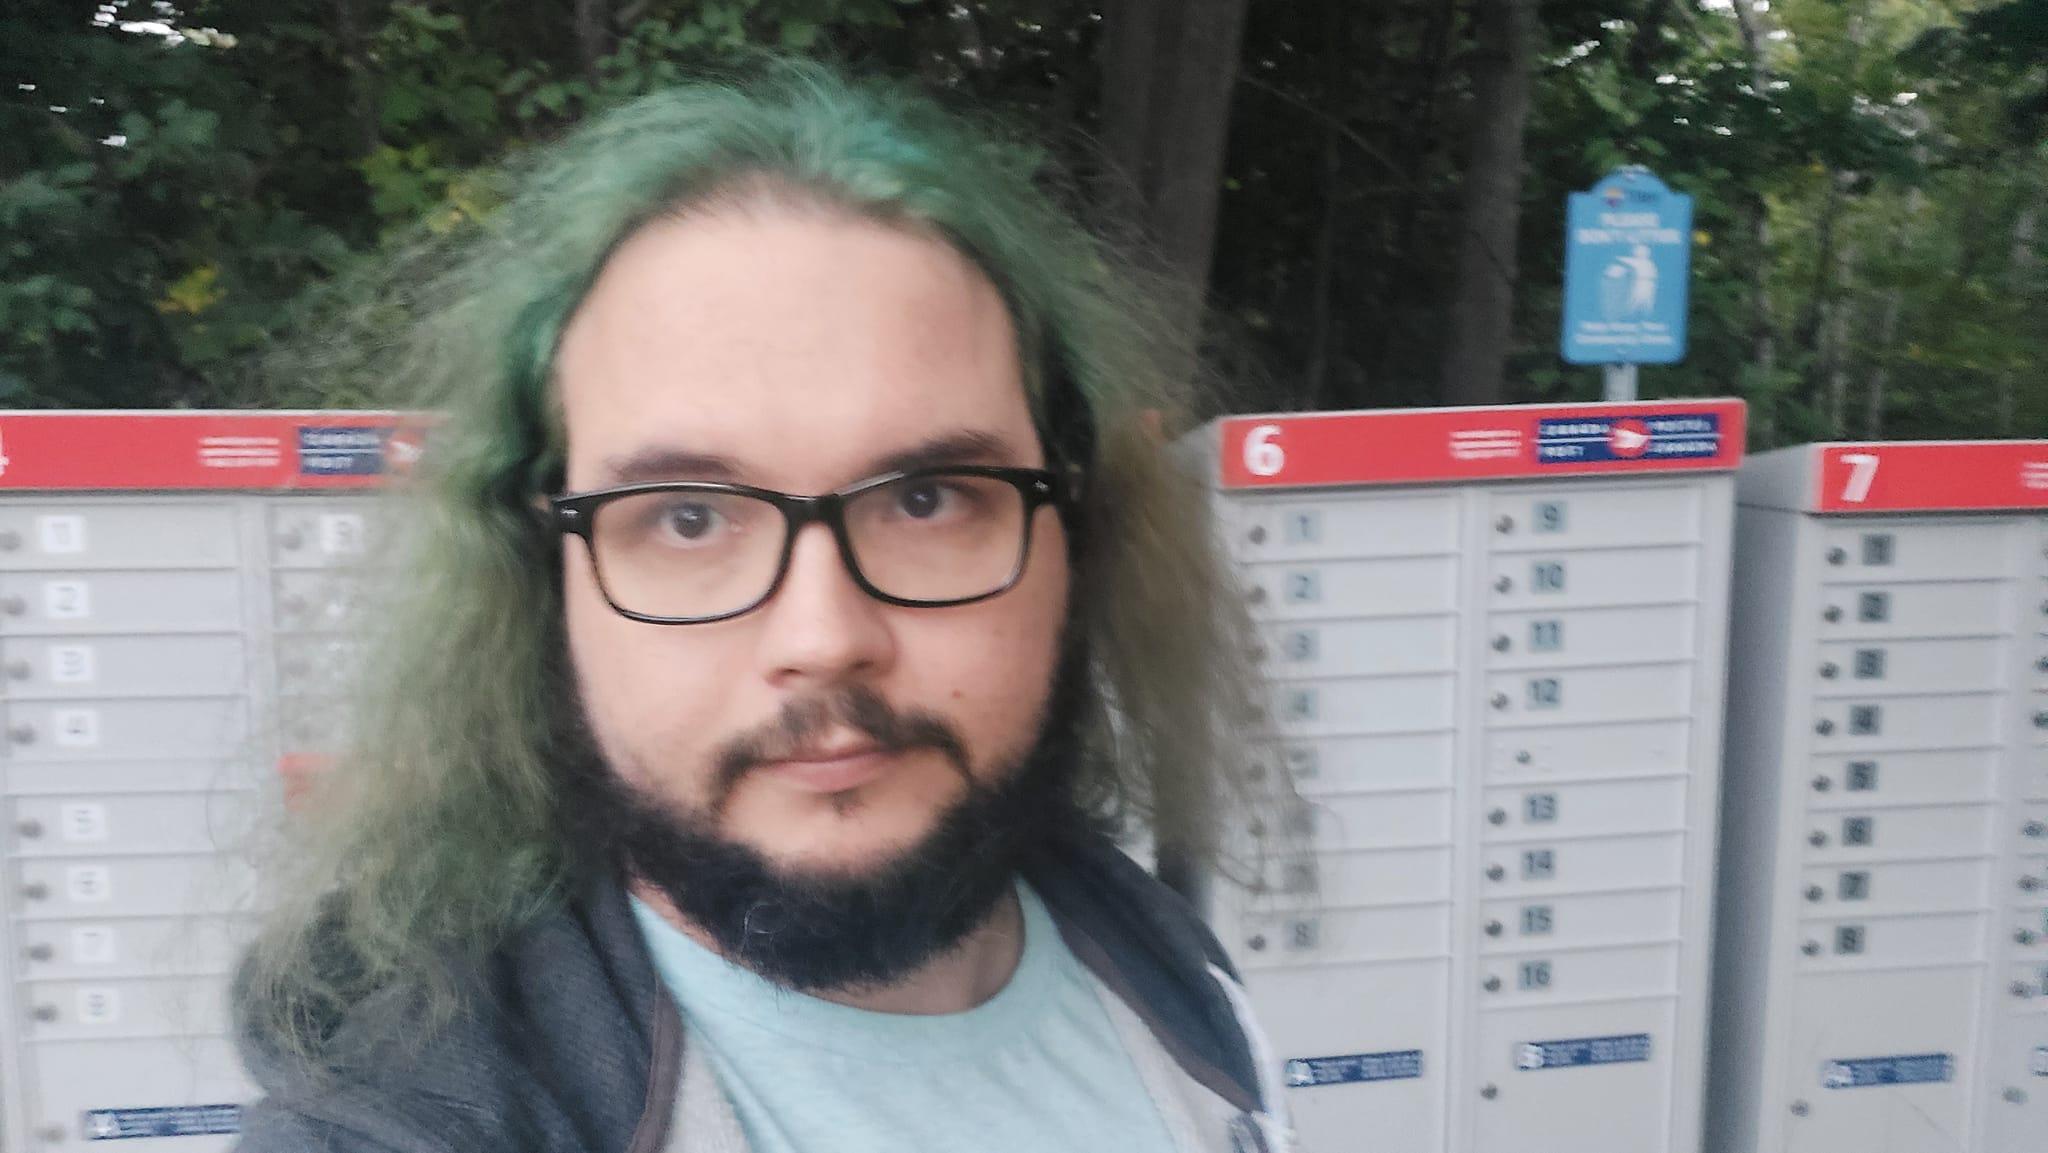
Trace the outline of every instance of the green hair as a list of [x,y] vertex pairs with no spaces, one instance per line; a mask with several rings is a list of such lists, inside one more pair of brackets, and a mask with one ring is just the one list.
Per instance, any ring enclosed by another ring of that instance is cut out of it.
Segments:
[[326,335],[318,368],[406,382],[396,404],[441,412],[419,474],[391,498],[404,540],[373,603],[381,626],[346,708],[353,740],[288,829],[274,909],[244,969],[240,1002],[251,1026],[287,1050],[314,1061],[333,1026],[370,998],[403,988],[425,1026],[448,1019],[484,956],[573,890],[577,856],[560,835],[561,783],[549,755],[565,725],[559,539],[533,509],[562,479],[564,435],[551,377],[558,338],[611,251],[646,221],[700,207],[771,200],[806,204],[943,237],[987,273],[1008,302],[1046,451],[1086,469],[1070,624],[1088,647],[1091,681],[1080,801],[1093,812],[1149,830],[1164,859],[1192,863],[1214,854],[1217,800],[1243,787],[1242,717],[1250,699],[1249,631],[1197,480],[1172,461],[1160,439],[1196,414],[1196,380],[1166,300],[1058,205],[1033,154],[899,86],[853,82],[815,64],[777,63],[745,82],[703,83],[650,95],[596,118],[560,142],[516,158],[486,190],[496,205],[471,223],[433,235],[377,274],[358,320]]

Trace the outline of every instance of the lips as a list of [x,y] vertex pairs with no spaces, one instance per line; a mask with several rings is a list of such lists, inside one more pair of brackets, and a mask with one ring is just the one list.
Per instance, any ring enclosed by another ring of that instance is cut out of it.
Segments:
[[887,770],[898,755],[871,741],[851,740],[811,746],[763,762],[755,770],[804,791],[827,795],[849,791],[871,782]]

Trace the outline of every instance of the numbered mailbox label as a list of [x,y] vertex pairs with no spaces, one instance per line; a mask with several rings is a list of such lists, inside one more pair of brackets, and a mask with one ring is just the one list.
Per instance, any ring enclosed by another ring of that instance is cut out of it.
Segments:
[[1867,901],[1871,895],[1871,874],[1865,870],[1842,871],[1838,875],[1837,896],[1840,901]]
[[53,710],[52,715],[55,730],[54,741],[59,748],[93,748],[100,743],[99,713],[97,709],[87,708],[66,708]]
[[47,555],[73,555],[83,553],[87,547],[87,532],[85,519],[78,515],[52,515],[38,516],[35,521],[36,535],[40,551]]
[[81,1025],[102,1026],[118,1023],[121,1017],[121,1005],[119,989],[111,987],[85,987],[76,990],[76,1019]]
[[1554,908],[1549,905],[1527,905],[1520,908],[1520,934],[1524,936],[1547,936],[1554,933]]
[[106,841],[108,834],[107,812],[105,804],[93,802],[64,803],[60,808],[60,835],[66,842],[85,843]]
[[1319,776],[1319,752],[1314,746],[1288,746],[1282,754],[1287,770],[1295,780],[1311,780]]
[[1530,960],[1521,962],[1518,967],[1518,988],[1525,991],[1539,991],[1548,989],[1552,986],[1553,966],[1551,960]]
[[1532,508],[1532,531],[1536,533],[1561,533],[1567,531],[1568,526],[1567,503],[1561,500],[1537,501]]
[[112,927],[101,925],[77,926],[71,930],[72,958],[75,963],[83,965],[108,965],[114,963],[116,956],[116,932]]
[[1836,955],[1862,955],[1865,951],[1865,927],[1861,925],[1842,925],[1836,927],[1833,951]]
[[1862,648],[1854,651],[1852,674],[1856,679],[1871,680],[1883,680],[1886,675],[1886,650],[1879,648]]
[[1285,661],[1297,663],[1311,663],[1320,660],[1320,647],[1319,632],[1314,628],[1293,629],[1283,634],[1280,645],[1281,653]]
[[1289,604],[1320,604],[1323,598],[1319,572],[1312,570],[1290,570],[1283,576],[1282,599]]
[[1523,815],[1526,823],[1535,824],[1544,824],[1555,823],[1558,817],[1558,800],[1556,792],[1528,793],[1523,799]]
[[89,583],[81,580],[51,580],[42,584],[44,614],[45,618],[53,621],[90,619],[92,613]]
[[112,889],[110,870],[106,865],[74,865],[66,869],[66,890],[69,900],[76,903],[102,903],[111,899]]
[[1854,761],[1847,764],[1844,777],[1846,791],[1857,792],[1869,792],[1878,790],[1879,766],[1876,761]]
[[1869,816],[1854,816],[1845,818],[1842,823],[1841,839],[1843,846],[1858,847],[1868,847],[1874,845],[1874,818]]
[[63,644],[51,646],[48,651],[50,665],[49,672],[50,680],[56,684],[90,684],[96,680],[96,654],[93,646],[84,644]]
[[1555,850],[1546,848],[1525,850],[1521,855],[1521,875],[1523,880],[1549,880],[1554,878],[1556,869]]
[[1316,721],[1320,715],[1319,693],[1314,686],[1285,688],[1281,695],[1281,718],[1284,723],[1307,723]]
[[1283,543],[1289,546],[1311,546],[1321,544],[1323,537],[1321,512],[1314,509],[1302,509],[1287,512],[1283,515],[1281,529]]
[[1861,563],[1866,566],[1889,566],[1893,564],[1895,539],[1891,533],[1865,533],[1860,539],[1860,555]]
[[366,549],[366,529],[364,517],[356,513],[326,513],[318,518],[317,533],[322,551],[331,556],[358,556]]
[[1533,710],[1556,709],[1562,706],[1562,688],[1561,677],[1541,677],[1528,679],[1526,687],[1526,695],[1527,707]]
[[1552,560],[1532,561],[1530,573],[1530,586],[1533,593],[1563,593],[1566,589],[1566,566],[1564,562]]
[[1558,652],[1564,650],[1564,638],[1563,621],[1559,619],[1538,619],[1530,622],[1529,630],[1528,647],[1531,652]]

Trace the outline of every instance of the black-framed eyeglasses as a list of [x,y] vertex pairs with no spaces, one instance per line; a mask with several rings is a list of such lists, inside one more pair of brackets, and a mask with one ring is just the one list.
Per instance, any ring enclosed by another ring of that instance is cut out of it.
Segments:
[[830,528],[846,568],[863,592],[890,605],[945,608],[985,600],[1011,589],[1026,569],[1036,509],[1070,499],[1058,474],[1042,469],[958,465],[880,475],[828,494],[801,496],[744,485],[703,482],[645,483],[547,498],[556,529],[584,539],[601,592],[614,610],[629,619],[656,624],[706,623],[737,617],[769,601],[786,577],[798,531],[814,521]]

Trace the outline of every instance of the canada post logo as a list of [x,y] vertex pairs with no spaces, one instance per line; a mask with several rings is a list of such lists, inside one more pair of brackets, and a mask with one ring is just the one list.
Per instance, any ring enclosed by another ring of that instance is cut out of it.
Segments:
[[1722,451],[1719,413],[1677,413],[1646,416],[1598,416],[1540,419],[1536,447],[1536,461],[1542,464],[1571,464],[1712,458]]

